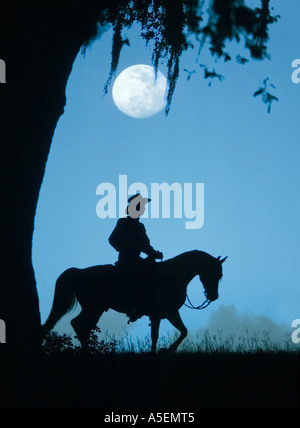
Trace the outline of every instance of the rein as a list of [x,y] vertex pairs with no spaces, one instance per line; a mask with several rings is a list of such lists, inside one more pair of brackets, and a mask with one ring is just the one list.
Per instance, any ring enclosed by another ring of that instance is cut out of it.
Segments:
[[207,299],[199,306],[194,306],[189,298],[187,294],[186,293],[186,297],[188,301],[189,305],[186,303],[184,303],[185,306],[190,309],[198,310],[202,310],[206,308],[210,305],[211,301]]

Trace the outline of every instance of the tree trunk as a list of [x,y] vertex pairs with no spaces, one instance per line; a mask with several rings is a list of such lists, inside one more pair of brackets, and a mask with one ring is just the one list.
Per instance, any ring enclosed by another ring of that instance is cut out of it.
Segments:
[[56,2],[45,1],[32,7],[28,2],[17,3],[9,2],[1,7],[0,24],[0,58],[6,62],[6,83],[0,85],[0,194],[1,200],[0,245],[1,256],[0,271],[0,317],[6,324],[6,340],[8,348],[23,352],[40,346],[40,318],[37,291],[31,257],[34,220],[38,198],[53,135],[58,121],[63,112],[66,101],[65,89],[75,59],[82,45],[93,29],[103,5],[101,1],[83,2],[79,0],[65,1]]

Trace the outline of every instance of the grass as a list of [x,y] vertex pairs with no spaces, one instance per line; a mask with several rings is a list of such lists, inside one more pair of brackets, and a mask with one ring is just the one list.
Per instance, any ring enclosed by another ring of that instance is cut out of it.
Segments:
[[[194,337],[188,337],[178,349],[178,353],[238,353],[242,354],[253,353],[264,353],[269,352],[274,353],[282,351],[292,353],[296,353],[300,350],[299,345],[293,344],[289,335],[279,340],[274,340],[271,336],[271,331],[250,331],[246,326],[243,334],[230,334],[224,337],[223,330],[218,330],[215,334],[206,329],[202,334],[198,334]],[[115,336],[111,335],[107,332],[102,336],[100,328],[96,328],[91,334],[90,343],[90,354],[95,355],[129,353],[146,353],[150,352],[151,346],[150,334],[143,339],[132,336],[125,330],[122,338],[117,340]],[[47,355],[59,353],[66,353],[70,355],[78,355],[82,352],[79,344],[66,334],[62,335],[52,332],[47,338],[44,344],[44,350]],[[176,339],[176,335],[170,335],[169,333],[160,337],[158,343],[158,350],[168,348]]]
[[[299,348],[293,345],[290,340],[278,342],[272,341],[269,332],[250,332],[245,328],[245,334],[238,336],[231,335],[225,336],[221,330],[214,334],[206,331],[194,338],[187,339],[175,354],[158,353],[155,357],[149,354],[150,344],[149,336],[142,340],[136,339],[125,332],[124,337],[119,340],[108,334],[99,337],[99,330],[92,333],[90,344],[90,355],[83,356],[77,342],[67,335],[60,336],[54,333],[48,336],[40,358],[24,367],[6,373],[6,379],[2,379],[1,390],[6,392],[1,398],[2,407],[66,408],[141,409],[148,408],[175,409],[232,408],[299,408]],[[159,340],[159,348],[168,347],[175,337],[167,335]]]

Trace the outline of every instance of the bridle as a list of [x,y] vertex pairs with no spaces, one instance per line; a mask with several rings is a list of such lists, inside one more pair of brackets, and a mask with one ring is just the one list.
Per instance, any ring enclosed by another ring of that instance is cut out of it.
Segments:
[[208,295],[207,291],[204,291],[204,296],[205,294],[206,299],[201,305],[197,306],[193,305],[193,304],[190,299],[187,293],[186,294],[186,300],[188,301],[188,305],[187,303],[184,303],[185,306],[190,309],[198,310],[202,310],[206,308],[210,305],[212,301],[208,299]]
[[210,305],[211,301],[208,299],[207,298],[207,293],[205,292],[206,299],[202,304],[198,306],[194,306],[191,301],[187,293],[186,296],[187,299],[189,304],[185,303],[184,304],[187,308],[197,310],[201,310],[206,308]]

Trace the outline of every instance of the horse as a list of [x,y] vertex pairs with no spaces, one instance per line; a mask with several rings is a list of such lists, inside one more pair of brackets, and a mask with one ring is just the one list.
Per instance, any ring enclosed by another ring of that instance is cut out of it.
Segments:
[[[193,309],[200,309],[218,299],[218,293],[219,283],[222,277],[222,265],[227,257],[221,260],[221,256],[216,258],[205,252],[196,250],[186,252],[168,260],[155,263],[155,275],[150,275],[146,278],[140,277],[141,291],[144,297],[136,300],[139,304],[139,316],[149,316],[151,328],[151,352],[155,354],[159,335],[159,327],[162,319],[166,319],[180,332],[180,336],[169,348],[169,352],[174,352],[186,337],[188,331],[181,318],[179,310],[186,302],[188,285],[198,274],[203,286],[206,299],[205,304]],[[60,319],[74,308],[75,304],[79,303],[82,311],[70,322],[81,344],[82,349],[88,349],[88,342],[91,332],[96,326],[103,313],[110,309],[128,315],[132,309],[132,293],[128,292],[128,286],[129,278],[120,275],[120,268],[113,265],[101,265],[81,269],[72,267],[63,272],[56,281],[53,304],[48,319],[42,327],[43,338],[52,330]],[[147,287],[141,284],[148,283]],[[144,271],[149,273],[149,269]]]

